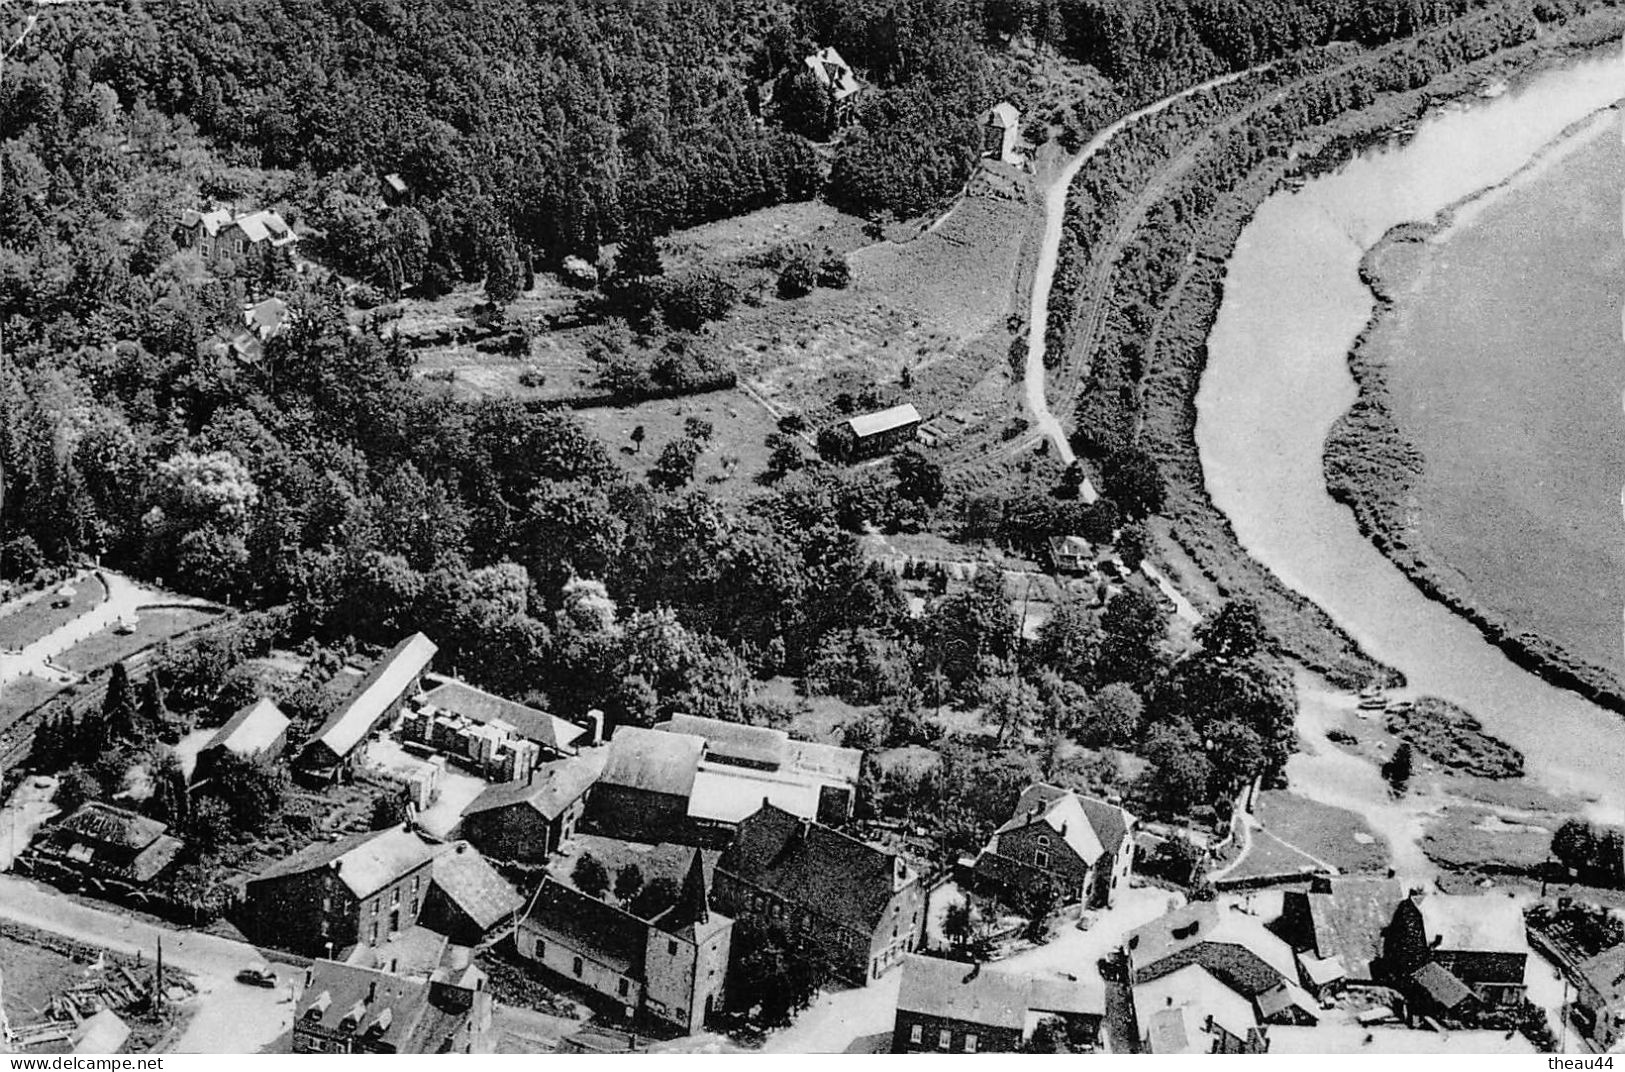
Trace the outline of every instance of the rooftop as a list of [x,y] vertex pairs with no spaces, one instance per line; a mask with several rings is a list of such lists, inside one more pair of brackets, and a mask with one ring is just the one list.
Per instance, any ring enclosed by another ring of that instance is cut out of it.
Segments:
[[700,737],[623,725],[609,743],[607,760],[600,781],[605,784],[688,798],[692,791],[699,762],[705,752],[706,742]]
[[438,648],[423,633],[413,633],[384,655],[346,698],[317,734],[317,740],[339,758],[348,756],[373,728],[392,703],[400,699],[427,667]]
[[356,898],[363,899],[432,860],[435,850],[418,835],[402,825],[379,831],[366,832],[331,842],[316,843],[268,867],[249,882],[260,882],[332,866]]
[[911,954],[904,959],[897,1009],[964,1022],[1026,1031],[1031,1013],[1106,1015],[1105,985],[1092,975],[1088,982],[1052,972],[1023,973],[1009,969],[976,965]]
[[1286,893],[1287,902],[1301,898],[1311,933],[1307,936],[1313,943],[1313,951],[1317,958],[1338,961],[1351,978],[1363,980],[1371,978],[1371,963],[1381,955],[1384,934],[1404,893],[1397,880],[1380,877],[1340,875],[1318,877],[1309,891]]
[[[1240,1039],[1246,1039],[1250,1030],[1259,1026],[1252,1002],[1226,985],[1201,965],[1191,964],[1165,976],[1133,987],[1133,1001],[1137,1020],[1151,1037],[1151,1048],[1153,1053],[1173,1053],[1194,1052],[1195,1041],[1187,1024],[1204,1024],[1209,1016],[1228,1033]],[[1171,1016],[1169,1010],[1188,1010],[1189,1016]]]
[[836,100],[842,100],[859,91],[861,87],[850,67],[834,47],[826,47],[805,58],[805,65],[814,72],[821,82],[832,89]]
[[566,752],[588,734],[588,730],[550,714],[498,696],[453,679],[436,677],[434,686],[424,694],[423,701],[433,707],[483,724],[499,720],[511,726],[517,734],[557,752]]
[[1092,863],[1105,853],[1115,853],[1127,834],[1131,820],[1121,808],[1107,802],[1079,795],[1055,786],[1041,783],[1030,786],[1022,793],[1011,818],[998,828],[998,834],[1020,830],[1039,822],[1044,823],[1067,843],[1080,858]]
[[768,803],[802,818],[817,819],[821,787],[818,782],[734,767],[719,767],[706,764],[695,772],[687,813],[691,818],[736,825]]
[[205,748],[223,748],[236,755],[246,757],[269,750],[288,728],[290,720],[272,700],[261,698],[237,712],[207,744]]
[[584,796],[600,776],[607,758],[603,749],[593,749],[578,755],[546,764],[539,768],[531,778],[492,785],[483,791],[462,813],[467,816],[517,805],[527,805],[549,820],[557,819],[573,804]]
[[910,403],[905,403],[884,410],[851,418],[848,423],[854,433],[860,438],[877,434],[920,422],[921,418],[916,408]]
[[1616,1007],[1625,1006],[1625,945],[1620,945],[1596,955],[1580,963],[1578,967],[1580,971],[1606,1002]]
[[1221,907],[1212,902],[1196,902],[1130,932],[1125,944],[1129,952],[1131,970],[1136,978],[1155,972],[1157,967],[1190,947],[1208,943],[1235,946],[1250,952],[1280,980],[1294,981],[1298,978],[1295,955],[1284,941],[1268,931],[1258,919],[1233,907]]
[[785,731],[687,714],[675,714],[667,721],[654,726],[659,730],[698,737],[706,740],[708,757],[722,761],[734,760],[776,768],[786,764],[789,751],[789,736]]
[[1413,899],[1420,912],[1427,940],[1434,948],[1449,951],[1528,952],[1527,935],[1522,912],[1517,901],[1504,895],[1458,895],[1430,894]]
[[435,858],[431,880],[450,901],[483,931],[487,931],[522,908],[523,900],[517,891],[469,843],[460,841],[442,848]]

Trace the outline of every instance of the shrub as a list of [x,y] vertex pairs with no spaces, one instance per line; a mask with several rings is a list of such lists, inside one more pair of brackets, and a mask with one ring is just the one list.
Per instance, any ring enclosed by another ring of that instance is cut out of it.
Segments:
[[794,257],[786,264],[779,274],[777,286],[779,297],[786,299],[793,299],[803,297],[810,293],[817,283],[817,276],[810,256],[803,254]]
[[845,255],[829,252],[818,265],[817,285],[825,288],[844,289],[849,286],[851,278],[850,266]]

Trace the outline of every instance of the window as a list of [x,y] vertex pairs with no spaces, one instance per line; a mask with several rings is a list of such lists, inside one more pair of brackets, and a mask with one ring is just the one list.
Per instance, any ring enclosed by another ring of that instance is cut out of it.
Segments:
[[951,1048],[951,1034],[950,1030],[944,1029],[939,1032],[938,1049],[945,1052]]
[[1039,868],[1047,868],[1050,861],[1050,855],[1047,851],[1041,850],[1036,850],[1034,854],[1034,865]]
[[976,1034],[967,1034],[964,1043],[963,1052],[968,1053],[973,1053],[977,1052],[978,1038]]
[[627,979],[623,977],[618,980],[617,990],[619,995],[624,998],[629,994],[629,983]]
[[370,905],[371,913],[375,918],[379,914],[380,902],[379,900],[373,900]]
[[923,1029],[921,1025],[916,1024],[911,1027],[910,1034],[910,1042],[914,1044],[920,1043],[922,1039]]
[[378,925],[376,921],[371,924],[370,935],[370,944],[376,945],[378,938]]
[[1042,847],[1047,847],[1050,843],[1050,838],[1046,835],[1039,835],[1036,840],[1038,845]]
[[668,940],[668,956],[675,956],[677,953],[677,942],[674,940]]
[[573,958],[573,964],[572,968],[573,972],[577,977],[581,977],[583,972],[583,959],[578,956]]
[[400,887],[396,886],[392,892],[392,905],[399,905],[401,892]]

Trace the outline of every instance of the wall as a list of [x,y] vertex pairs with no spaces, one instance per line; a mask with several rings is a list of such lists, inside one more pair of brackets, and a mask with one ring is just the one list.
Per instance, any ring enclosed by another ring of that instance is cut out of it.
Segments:
[[[521,955],[537,962],[562,977],[575,982],[621,1003],[628,1018],[643,1004],[643,989],[641,984],[613,967],[594,960],[592,951],[580,949],[573,944],[564,942],[556,934],[539,932],[533,926],[521,925],[515,935],[516,946]],[[578,957],[582,963],[582,971],[577,975],[574,965]],[[624,981],[628,987],[625,995],[620,993],[620,984]]]
[[[892,1047],[892,1053],[915,1053],[1018,1052],[1023,1041],[1020,1030],[967,1023],[923,1013],[897,1010]],[[966,1041],[972,1034],[975,1038],[975,1050],[966,1051]],[[945,1049],[941,1044],[942,1031],[949,1032],[949,1044]],[[913,1031],[918,1027],[921,1040],[913,1042]]]
[[[486,858],[521,863],[545,863],[561,839],[560,830],[529,805],[517,804],[504,808],[475,814],[464,819],[460,829],[460,836],[471,842]],[[579,803],[571,808],[579,809]]]

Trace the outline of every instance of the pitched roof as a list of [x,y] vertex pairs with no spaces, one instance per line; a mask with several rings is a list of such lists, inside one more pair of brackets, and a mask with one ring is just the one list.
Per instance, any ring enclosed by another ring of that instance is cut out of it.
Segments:
[[402,697],[411,685],[426,669],[438,648],[423,633],[413,633],[385,654],[346,698],[317,734],[317,740],[339,758],[348,756],[373,728],[391,705]]
[[183,227],[192,228],[201,226],[206,233],[212,236],[231,224],[232,220],[230,212],[224,209],[201,211],[194,209],[187,209],[182,212],[181,222]]
[[789,751],[789,736],[785,731],[687,714],[677,714],[654,728],[658,730],[700,737],[707,741],[707,757],[723,761],[736,760],[778,768],[786,763]]
[[1614,1007],[1625,1006],[1625,945],[1619,945],[1587,959],[1578,965],[1579,970],[1596,990],[1605,1002]]
[[1130,932],[1125,944],[1129,954],[1132,977],[1140,978],[1157,972],[1158,967],[1192,947],[1208,944],[1233,946],[1247,951],[1279,981],[1295,981],[1297,977],[1296,959],[1286,943],[1266,929],[1258,919],[1235,908],[1222,908],[1211,902],[1195,902]]
[[381,1043],[402,1052],[413,1052],[410,1040],[428,1008],[430,992],[428,981],[329,960],[316,960],[311,966],[310,982],[299,997],[295,1012],[295,1025],[314,1022],[327,1029],[359,1035],[372,1035]]
[[872,930],[879,922],[898,887],[917,878],[899,856],[818,823],[806,821],[768,803],[741,823],[733,840],[718,862],[718,868],[740,879],[851,926]]
[[523,900],[516,890],[468,842],[460,841],[442,848],[435,858],[430,879],[451,902],[481,930],[487,931],[522,907]]
[[545,876],[520,925],[539,930],[543,935],[592,954],[622,974],[641,980],[648,924],[631,914],[549,877]]
[[1018,127],[1020,113],[1012,103],[1006,101],[993,106],[983,117],[983,123],[1009,129]]
[[1528,952],[1527,934],[1521,909],[1516,901],[1506,896],[1429,894],[1415,899],[1430,948],[1447,951]]
[[453,679],[436,679],[435,686],[424,694],[424,702],[436,708],[483,724],[499,720],[508,724],[521,736],[556,751],[564,752],[589,733],[586,729],[547,713],[501,697]]
[[234,222],[243,230],[246,237],[252,242],[256,243],[268,241],[274,246],[283,246],[297,240],[297,236],[277,212],[269,210],[260,210],[237,217]]
[[861,87],[850,67],[833,46],[823,49],[805,58],[804,64],[816,74],[820,81],[832,89],[837,100],[843,99],[857,92]]
[[260,698],[235,713],[209,741],[205,748],[223,748],[238,756],[249,757],[270,749],[290,725],[290,720],[272,700]]
[[464,817],[518,805],[528,806],[550,821],[557,819],[596,783],[603,769],[606,757],[602,750],[592,750],[586,753],[542,765],[531,779],[494,784],[485,789],[463,812]]
[[854,433],[860,437],[873,435],[920,422],[921,418],[916,408],[910,403],[904,403],[887,409],[851,418],[848,423]]
[[904,958],[897,1009],[990,1027],[1026,1030],[1030,1014],[1044,1013],[1104,1015],[1106,1009],[1105,986],[1093,977],[1088,983],[1051,972],[1024,973],[1015,970],[980,966],[911,954]]
[[692,791],[697,767],[705,749],[705,741],[700,737],[629,726],[624,726],[617,730],[609,745],[605,768],[599,780],[605,784],[688,798]]
[[1411,974],[1411,982],[1435,1003],[1446,1009],[1453,1009],[1473,998],[1473,992],[1462,981],[1436,961],[1430,961]]
[[1313,954],[1322,960],[1336,959],[1352,979],[1366,980],[1371,978],[1371,963],[1381,955],[1384,933],[1405,893],[1399,881],[1383,877],[1338,875],[1318,877],[1308,892],[1289,891],[1285,896],[1288,902],[1301,898],[1307,911]]
[[69,834],[79,840],[92,842],[122,850],[139,851],[148,847],[165,834],[168,826],[153,819],[102,802],[92,801],[82,805],[57,827],[59,832]]
[[735,825],[756,812],[765,803],[770,803],[801,818],[817,818],[821,787],[817,782],[793,777],[777,777],[767,773],[732,767],[716,767],[705,765],[696,770],[688,805],[688,815],[695,819]]
[[[1149,982],[1135,985],[1132,991],[1137,1020],[1148,1033],[1153,1053],[1188,1053],[1198,1033],[1189,1029],[1189,1023],[1204,1024],[1209,1016],[1229,1034],[1244,1040],[1258,1024],[1252,1002],[1231,988],[1199,964],[1189,964],[1174,972]],[[1192,1015],[1174,1014],[1173,1010],[1183,1010]]]
[[332,842],[317,842],[295,854],[271,865],[250,880],[250,884],[335,866],[338,874],[355,897],[362,899],[431,861],[435,851],[420,837],[402,825],[378,831],[365,832]]
[[864,752],[860,749],[809,741],[791,740],[789,744],[791,765],[810,774],[815,774],[855,786],[860,778]]
[[1115,852],[1127,834],[1131,820],[1120,807],[1050,785],[1040,783],[1028,787],[1022,794],[1011,817],[996,831],[996,835],[1027,828],[1035,823],[1043,823],[1064,839],[1080,859],[1092,864],[1104,854]]

